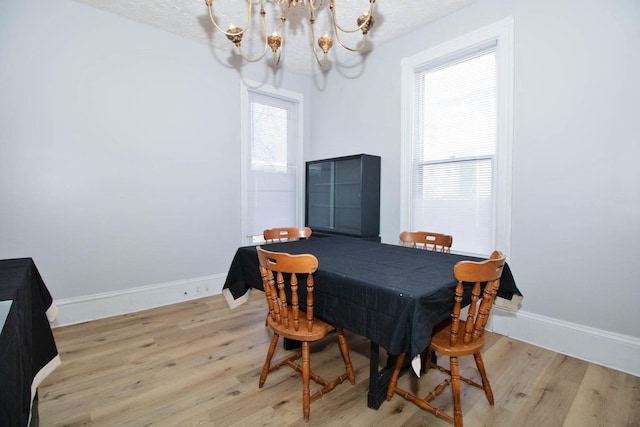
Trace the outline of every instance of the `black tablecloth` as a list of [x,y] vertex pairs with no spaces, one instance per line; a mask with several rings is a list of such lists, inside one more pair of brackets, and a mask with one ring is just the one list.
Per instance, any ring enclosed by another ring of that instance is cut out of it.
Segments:
[[[313,237],[308,240],[266,245],[265,249],[295,254],[310,253],[318,257],[319,267],[315,275],[314,314],[328,322],[337,324],[351,331],[366,337],[379,344],[391,354],[407,352],[413,357],[423,351],[429,343],[433,327],[450,316],[453,306],[453,299],[456,282],[452,271],[456,263],[463,260],[482,261],[480,258],[426,251],[345,237]],[[224,287],[235,299],[240,298],[251,288],[262,289],[255,246],[239,247],[232,262]],[[509,299],[514,295],[520,295],[507,264],[502,275],[499,296]]]
[[38,386],[46,376],[58,366],[60,361],[47,314],[51,315],[55,309],[52,298],[31,258],[0,260],[0,301],[12,300],[11,307],[0,335],[0,426],[25,426],[29,423],[32,403]]

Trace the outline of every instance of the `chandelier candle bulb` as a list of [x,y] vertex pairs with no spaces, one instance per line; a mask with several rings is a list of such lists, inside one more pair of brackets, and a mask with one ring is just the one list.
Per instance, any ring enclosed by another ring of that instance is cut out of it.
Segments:
[[267,37],[267,43],[269,47],[271,47],[274,56],[274,60],[277,64],[279,61],[279,57],[276,57],[276,54],[282,43],[282,37],[281,37],[274,31],[271,35]]
[[318,45],[322,50],[325,56],[325,62],[326,60],[326,56],[333,44],[333,41],[331,37],[327,34],[323,35],[318,41]]

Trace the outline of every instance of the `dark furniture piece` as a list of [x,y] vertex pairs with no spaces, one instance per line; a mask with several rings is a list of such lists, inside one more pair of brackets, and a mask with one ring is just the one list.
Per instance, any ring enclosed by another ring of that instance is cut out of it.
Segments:
[[379,156],[362,154],[350,156],[306,162],[306,182],[305,225],[311,228],[316,235],[323,234],[335,234],[366,238],[378,238],[379,234],[380,200],[380,172],[381,160]]
[[[318,258],[319,268],[315,275],[314,314],[329,323],[338,325],[371,340],[370,372],[368,406],[377,409],[386,397],[386,389],[392,372],[386,368],[378,373],[379,345],[391,355],[398,355],[405,352],[412,358],[424,351],[429,344],[433,327],[449,316],[453,308],[453,299],[456,281],[453,275],[453,266],[461,260],[481,261],[477,258],[422,250],[339,236],[316,238],[312,237],[308,240],[268,245],[269,250],[297,254],[310,253]],[[250,288],[262,289],[255,246],[238,248],[230,267],[223,292],[230,294],[233,299],[242,298]],[[515,284],[509,268],[505,266],[499,293],[503,298],[510,299],[514,294],[521,295]]]
[[0,301],[11,301],[9,311],[0,336],[0,425],[22,426],[38,424],[37,405],[37,386],[61,363],[47,316],[54,320],[56,309],[52,299],[31,257],[22,259],[0,260]]

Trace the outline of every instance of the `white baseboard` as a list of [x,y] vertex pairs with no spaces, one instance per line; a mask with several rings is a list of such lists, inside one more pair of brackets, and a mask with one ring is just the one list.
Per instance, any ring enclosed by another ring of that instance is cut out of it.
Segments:
[[487,328],[497,333],[544,348],[640,377],[640,339],[631,336],[623,335],[539,315],[524,311],[512,312],[495,306]]
[[135,312],[221,293],[223,287],[226,274],[213,275],[139,287],[116,291],[59,300],[54,300],[58,310],[57,316],[52,324],[53,327],[64,326]]
[[[634,375],[640,377],[640,339],[634,337],[617,334],[520,310],[513,312],[495,305],[487,328],[497,333],[554,351]],[[59,311],[53,326],[63,326],[120,315],[222,293],[226,273],[208,276],[79,297],[55,301]]]

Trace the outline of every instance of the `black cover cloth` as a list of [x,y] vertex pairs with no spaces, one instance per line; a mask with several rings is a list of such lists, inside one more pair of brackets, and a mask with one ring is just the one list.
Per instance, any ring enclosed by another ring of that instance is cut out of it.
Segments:
[[[453,308],[456,281],[453,275],[453,268],[456,263],[463,260],[480,261],[484,259],[452,254],[446,254],[344,237],[315,237],[308,240],[264,245],[267,250],[295,254],[310,253],[316,256],[320,265],[315,275],[314,304],[314,314],[328,322],[336,324],[370,339],[395,355],[407,351],[412,357],[422,352],[428,345],[433,327],[448,318]],[[239,247],[232,262],[224,287],[229,290],[235,299],[245,294],[249,288],[263,289],[259,272],[255,246]],[[515,294],[521,295],[515,284],[509,267],[505,265],[498,296],[509,299]]]
[[12,300],[13,302],[0,336],[0,425],[15,426],[27,426],[29,421],[32,400],[31,387],[37,374],[58,355],[57,350],[46,312],[52,304],[52,298],[31,258],[0,260],[0,301]]

